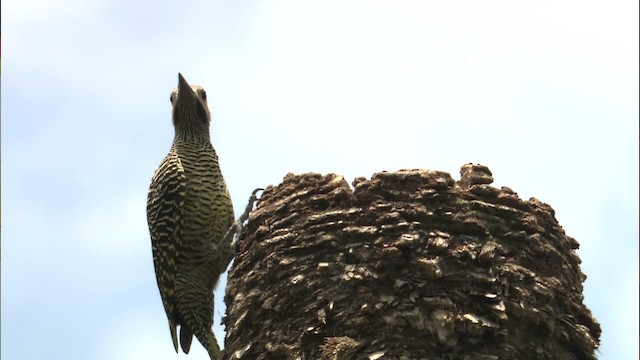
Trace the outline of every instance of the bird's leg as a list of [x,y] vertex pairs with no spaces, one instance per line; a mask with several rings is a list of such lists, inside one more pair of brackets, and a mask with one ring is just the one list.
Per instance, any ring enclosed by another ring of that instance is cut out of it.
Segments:
[[235,256],[236,250],[236,244],[244,228],[244,224],[248,219],[249,214],[258,198],[257,193],[264,190],[263,188],[256,188],[252,193],[246,206],[244,211],[240,217],[234,223],[229,229],[223,238],[220,244],[219,248],[224,249],[227,243],[231,242],[231,251],[233,256]]

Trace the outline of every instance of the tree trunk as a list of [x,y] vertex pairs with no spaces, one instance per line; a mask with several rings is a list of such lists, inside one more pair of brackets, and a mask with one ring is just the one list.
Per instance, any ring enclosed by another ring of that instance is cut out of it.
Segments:
[[356,178],[353,191],[341,176],[312,174],[287,175],[280,185],[265,189],[239,243],[237,255],[229,274],[226,297],[227,315],[224,321],[227,331],[224,359],[555,359],[595,359],[601,328],[583,303],[582,284],[585,278],[575,251],[579,243],[566,235],[555,219],[553,208],[534,198],[524,202],[509,188],[498,189],[488,185],[493,181],[491,173],[485,166],[467,164],[461,168],[461,181],[455,182],[448,173],[422,170],[375,173],[371,179]]

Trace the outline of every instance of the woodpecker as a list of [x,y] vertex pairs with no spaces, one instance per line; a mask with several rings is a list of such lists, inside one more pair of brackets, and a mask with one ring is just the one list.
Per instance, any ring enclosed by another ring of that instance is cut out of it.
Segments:
[[180,327],[179,343],[183,351],[189,353],[193,335],[204,346],[212,360],[220,357],[220,349],[212,330],[214,310],[214,289],[220,276],[224,272],[232,257],[229,241],[222,242],[234,221],[234,213],[231,199],[219,166],[218,158],[210,140],[210,115],[205,90],[199,86],[190,86],[182,75],[178,74],[178,87],[171,92],[172,116],[175,132],[172,146],[168,154],[153,175],[147,199],[147,217],[152,245],[153,259],[157,282],[169,325],[174,348],[178,352],[178,339],[176,327]]

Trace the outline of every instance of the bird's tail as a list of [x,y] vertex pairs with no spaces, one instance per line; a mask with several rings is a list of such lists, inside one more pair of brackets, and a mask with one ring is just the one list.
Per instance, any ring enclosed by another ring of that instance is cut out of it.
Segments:
[[185,354],[188,354],[190,350],[191,345],[193,336],[193,334],[189,329],[187,326],[182,325],[180,329],[180,343],[181,347]]

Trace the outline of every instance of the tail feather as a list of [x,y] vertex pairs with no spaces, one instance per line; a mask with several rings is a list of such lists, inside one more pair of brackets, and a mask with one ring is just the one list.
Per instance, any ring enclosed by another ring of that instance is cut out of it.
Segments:
[[219,359],[221,355],[221,351],[214,334],[211,331],[207,336],[208,341],[206,341],[206,343],[205,348],[206,348],[211,360],[215,360]]
[[178,353],[178,343],[176,331],[176,326],[174,322],[170,322],[170,327],[171,335],[175,351]]
[[191,345],[193,336],[193,333],[189,330],[187,326],[183,325],[180,328],[180,342],[182,349],[186,355],[187,354],[188,354],[190,350]]

